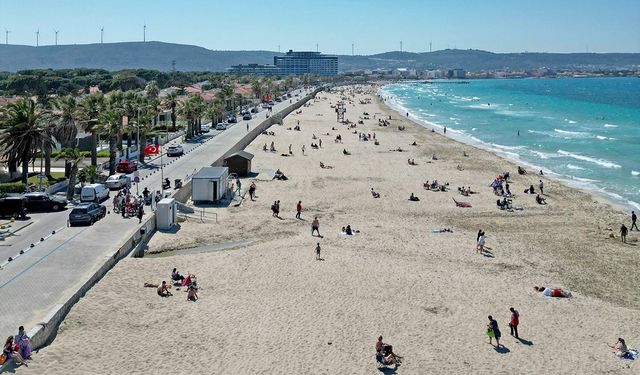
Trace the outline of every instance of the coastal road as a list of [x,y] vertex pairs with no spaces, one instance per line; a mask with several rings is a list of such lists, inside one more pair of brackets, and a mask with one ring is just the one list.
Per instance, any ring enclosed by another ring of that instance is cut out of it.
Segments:
[[[66,227],[69,210],[56,213],[33,214],[34,223],[19,232],[19,236],[8,239],[10,246],[0,247],[1,263],[9,256],[13,256],[55,230],[61,229],[32,248],[0,270],[0,317],[0,332],[6,335],[15,334],[18,326],[23,325],[28,331],[41,321],[53,307],[68,300],[121,245],[123,239],[132,236],[140,227],[136,218],[125,219],[113,213],[89,227]],[[212,131],[194,142],[185,144],[185,156],[178,158],[164,158],[164,177],[181,179],[204,166],[209,166],[246,135],[246,122],[252,130],[266,118],[266,111],[262,111],[249,121],[242,121],[223,131]],[[141,170],[140,192],[147,186],[151,191],[160,189],[161,179],[159,169]],[[290,105],[288,100],[273,106],[274,114]],[[294,92],[300,94],[292,101],[301,100],[309,90]],[[111,211],[111,199],[102,203]]]

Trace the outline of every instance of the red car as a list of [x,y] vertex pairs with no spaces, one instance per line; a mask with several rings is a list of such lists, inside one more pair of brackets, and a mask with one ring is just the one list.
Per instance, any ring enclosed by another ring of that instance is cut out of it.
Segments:
[[116,172],[120,173],[124,173],[128,174],[133,172],[137,170],[138,168],[136,163],[128,160],[124,160],[119,163],[118,164],[116,168]]

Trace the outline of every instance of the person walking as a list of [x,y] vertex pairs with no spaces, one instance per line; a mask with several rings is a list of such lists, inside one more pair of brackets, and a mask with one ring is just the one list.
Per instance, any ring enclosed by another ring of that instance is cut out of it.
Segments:
[[305,153],[305,147],[304,143],[301,147],[302,154],[304,157]]
[[321,139],[317,140],[319,141],[319,148],[322,148],[322,140]]
[[631,220],[632,221],[630,231],[632,231],[635,227],[636,231],[639,231],[636,221],[637,221],[637,216],[634,211],[632,211]]
[[624,243],[626,243],[626,238],[628,231],[627,227],[623,224],[622,224],[620,229],[621,241]]
[[543,195],[544,195],[543,188],[544,190],[544,185],[542,180],[539,180],[539,186],[540,194]]
[[140,224],[144,215],[144,207],[141,203],[138,208],[137,215],[137,216],[139,220],[139,224]]
[[487,335],[489,338],[489,343],[492,344],[492,339],[494,338],[496,339],[496,343],[495,347],[498,348],[500,345],[499,340],[501,336],[501,333],[499,329],[497,321],[490,315],[489,317],[488,315],[489,323],[487,326]]
[[246,127],[247,133],[249,130],[249,122],[248,124],[247,122]]
[[321,260],[321,248],[319,243],[317,243],[317,245],[315,249],[316,255],[316,260]]
[[314,232],[317,232],[318,237],[321,237],[319,230],[319,221],[317,217],[315,217],[311,225],[311,233],[313,237]]
[[509,325],[511,331],[511,335],[515,337],[515,338],[519,338],[518,334],[519,316],[519,312],[512,307],[510,308],[511,316],[511,317]]
[[253,202],[255,193],[256,187],[255,182],[252,182],[250,186],[249,191],[250,198]]
[[289,147],[289,155],[293,155],[292,148],[292,144],[290,144]]
[[302,208],[301,201],[298,201],[296,205],[296,219],[301,219],[301,212]]
[[483,253],[484,253],[485,240],[485,236],[483,231],[482,233],[478,238],[478,240],[476,248],[477,252],[482,254]]

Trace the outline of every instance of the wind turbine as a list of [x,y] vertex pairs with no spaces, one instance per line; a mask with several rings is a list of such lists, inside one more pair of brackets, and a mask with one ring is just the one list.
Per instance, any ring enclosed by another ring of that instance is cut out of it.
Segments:
[[143,26],[143,42],[146,42],[146,21]]
[[11,31],[5,28],[5,44],[9,45],[8,44],[8,36]]
[[36,46],[39,46],[39,28],[36,32]]
[[101,39],[100,38],[100,43],[103,44],[103,39],[104,27],[102,26],[100,30],[101,35],[100,37]]
[[55,44],[57,47],[58,43],[58,36],[59,30],[54,30],[55,34]]

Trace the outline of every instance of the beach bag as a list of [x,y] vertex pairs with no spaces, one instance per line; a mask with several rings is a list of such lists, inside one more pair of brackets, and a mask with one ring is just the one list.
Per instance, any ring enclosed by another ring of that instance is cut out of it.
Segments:
[[495,336],[495,334],[492,328],[490,327],[488,327],[486,331],[486,335],[491,338],[494,338]]
[[7,361],[7,357],[4,353],[0,355],[0,365],[2,365]]

